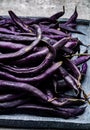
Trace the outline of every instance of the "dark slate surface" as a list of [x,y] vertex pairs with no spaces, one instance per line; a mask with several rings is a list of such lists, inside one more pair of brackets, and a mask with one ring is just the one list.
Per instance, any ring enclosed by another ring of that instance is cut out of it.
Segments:
[[[14,114],[14,112],[10,114],[10,112],[6,114],[5,113],[1,113],[0,118],[0,126],[4,127],[23,128],[50,128],[48,129],[52,128],[55,129],[53,128],[68,129],[86,129],[84,130],[90,129],[90,105],[86,104],[88,105],[86,109],[85,113],[77,118],[73,119],[66,119],[51,117],[37,116],[36,117],[34,113],[30,114],[25,114],[20,112],[20,113],[15,112]],[[90,44],[90,21],[84,20],[79,20],[77,21],[78,25],[78,30],[79,30],[85,33],[86,35],[87,36],[74,34],[75,38],[76,37],[78,36],[80,39],[81,40],[86,44]],[[84,81],[82,86],[84,87],[86,93],[90,93],[90,60],[88,63],[88,71],[86,76],[85,81]],[[67,19],[63,19],[62,22],[66,20]],[[89,48],[89,52],[90,54],[90,50]]]

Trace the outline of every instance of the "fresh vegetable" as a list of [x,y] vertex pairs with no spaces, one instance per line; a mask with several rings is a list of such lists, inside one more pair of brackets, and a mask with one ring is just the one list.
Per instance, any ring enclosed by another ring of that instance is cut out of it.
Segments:
[[[62,23],[60,19],[65,13],[65,8],[63,5],[63,10],[47,18],[19,18],[13,11],[9,11],[10,18],[0,17],[0,108],[1,112],[8,111],[10,114],[10,110],[22,111],[24,112],[29,110],[30,113],[33,109],[33,115],[35,110],[39,114],[43,113],[49,116],[55,116],[65,118],[72,118],[84,113],[86,106],[81,106],[87,103],[88,99],[87,95],[84,91],[82,86],[82,82],[86,74],[88,68],[88,64],[87,62],[90,58],[90,54],[88,54],[88,45],[79,40],[78,36],[76,38],[72,36],[72,33],[78,33],[82,35],[84,33],[76,29],[77,23],[77,18],[78,14],[77,11],[77,7],[75,7],[75,11],[72,15],[66,22]],[[84,53],[81,53],[81,46],[86,48]],[[69,95],[68,91],[71,91],[71,95]]]

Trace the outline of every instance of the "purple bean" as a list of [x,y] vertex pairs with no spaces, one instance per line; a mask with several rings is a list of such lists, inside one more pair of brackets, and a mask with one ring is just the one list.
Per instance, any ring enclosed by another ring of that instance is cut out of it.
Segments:
[[69,41],[71,42],[66,42],[68,43],[64,46],[71,49],[72,49],[77,46],[78,42],[76,41]]
[[69,98],[65,97],[67,98],[63,97],[62,98],[60,97],[56,99],[51,101],[51,103],[55,106],[63,107],[74,106],[79,106],[85,104],[85,100],[81,99],[73,98]]
[[88,66],[87,63],[83,63],[82,66],[82,67],[81,71],[80,71],[82,75],[85,75],[87,71]]
[[8,11],[11,18],[14,23],[23,30],[27,32],[32,32],[30,27],[27,25],[19,18],[18,17],[13,11]]
[[0,90],[7,89],[11,89],[12,91],[16,91],[14,90],[18,91],[19,90],[23,92],[27,92],[45,101],[47,101],[47,98],[45,94],[37,88],[31,85],[25,83],[15,82],[3,80],[0,80]]
[[4,49],[9,49],[15,51],[19,50],[24,47],[26,46],[24,45],[23,45],[19,43],[19,44],[11,42],[1,41],[0,42],[0,50],[1,48]]
[[66,82],[69,87],[73,88],[76,92],[77,93],[79,93],[79,88],[78,88],[80,84],[73,76],[66,71],[63,67],[59,67],[59,70],[60,74]]
[[61,31],[51,28],[50,29],[48,28],[44,28],[43,31],[43,33],[47,34],[51,34],[64,36],[69,36],[67,34]]
[[74,23],[70,23],[72,24],[68,24],[66,25],[72,28],[75,28],[76,26],[76,24]]
[[81,56],[77,58],[78,59],[73,60],[73,62],[75,65],[79,65],[83,63],[84,63],[90,59],[90,56]]
[[[48,49],[43,49],[45,50],[42,50],[33,54],[31,54],[24,58],[20,60],[15,62],[15,64],[20,65],[22,65],[24,62],[25,64],[28,63],[30,61],[34,61],[32,60],[37,61],[39,57],[40,58],[45,57],[48,52]],[[66,44],[70,39],[70,37],[66,37],[68,38],[64,38],[60,40],[53,45],[53,47],[57,50]],[[44,42],[46,39],[44,40],[43,38]]]
[[57,13],[51,16],[50,19],[53,19],[51,20],[55,21],[59,18],[64,15],[65,11],[65,7],[63,5],[63,11]]
[[28,32],[30,33],[21,33],[23,32],[19,33],[14,31],[16,30],[12,31],[8,29],[4,28],[1,28],[0,26],[0,33],[9,34],[15,35],[28,36],[35,36],[35,34]]
[[30,101],[30,99],[22,99],[24,100],[20,99],[16,99],[18,100],[8,102],[0,103],[0,109],[5,109],[10,108],[8,109],[12,108],[16,108],[16,107],[24,104]]
[[9,25],[7,24],[12,24],[12,23],[11,19],[3,18],[5,19],[0,20],[0,26]]
[[62,62],[58,62],[54,64],[43,73],[35,77],[29,78],[22,78],[16,77],[6,72],[4,72],[0,71],[0,75],[2,79],[3,78],[7,80],[17,81],[22,82],[31,83],[31,84],[35,83],[33,84],[39,83],[43,81],[45,81],[45,79],[49,79],[48,78],[52,76],[50,75],[53,75],[58,68],[62,65]]
[[2,65],[4,64],[0,64],[0,67],[4,69],[4,70],[8,70],[6,71],[16,74],[14,75],[19,75],[22,74],[20,75],[24,74],[24,77],[26,73],[26,75],[30,74],[29,75],[31,74],[32,75],[40,73],[40,72],[45,70],[46,68],[50,66],[51,63],[52,65],[52,61],[53,61],[56,54],[55,55],[55,50],[50,44],[46,43],[45,43],[47,47],[48,47],[50,51],[45,58],[41,64],[36,67],[28,68],[27,68],[23,70],[24,69],[18,69],[13,67]]
[[50,39],[54,39],[58,40],[65,37],[69,37],[70,35],[63,32],[55,29],[50,29],[52,28],[48,29],[50,28],[45,28],[41,31],[43,32],[43,36],[49,37]]
[[[84,112],[86,107],[82,107],[70,108],[60,108],[59,106],[58,110],[61,111],[62,115],[65,114],[65,115],[64,119],[65,118],[75,117],[79,115],[80,115]],[[64,113],[68,113],[66,114]]]
[[69,54],[70,54],[70,55],[74,53],[73,50],[70,49],[64,46],[61,48],[61,51],[65,54],[63,55]]
[[[44,38],[45,36],[51,39],[59,40],[65,37],[65,36],[61,35],[57,35],[53,34],[55,35],[49,34],[50,35],[46,34],[44,35],[43,33]],[[67,35],[66,35],[67,38],[69,36]]]
[[70,60],[66,58],[64,58],[64,63],[65,63],[67,67],[69,67],[76,79],[79,80],[81,79],[81,75],[79,70],[75,64]]
[[29,52],[40,42],[41,38],[41,30],[38,25],[35,25],[35,27],[36,27],[38,32],[36,33],[38,33],[38,37],[37,38],[33,43],[28,46],[26,46],[23,48],[22,48],[18,51],[14,53],[10,53],[6,55],[7,54],[4,54],[0,55],[0,61],[2,62],[8,60],[8,59],[12,60],[20,58]]
[[19,36],[13,35],[4,34],[0,33],[0,39],[6,41],[10,41],[21,42],[25,42],[23,41],[28,42],[36,40],[36,37],[29,37],[31,36],[27,37],[29,36],[23,36],[25,37],[21,36],[17,35]]
[[74,33],[75,33],[86,35],[84,33],[77,30],[65,25],[59,24],[59,27],[63,30]]
[[8,94],[0,95],[0,104],[2,102],[6,102],[14,100],[16,100],[23,97],[24,95],[25,97],[25,93],[22,93],[18,94]]
[[82,105],[85,104],[85,100],[80,99],[70,98],[69,99],[64,97],[64,98],[59,97],[61,98],[55,98],[57,99],[51,98],[49,96],[49,100],[48,101],[53,105],[57,107],[63,107],[72,106],[76,106],[77,105],[78,106],[82,104]]
[[74,13],[72,15],[64,25],[73,24],[71,23],[76,23],[76,20],[78,16],[77,10],[77,6],[76,5]]
[[40,105],[32,104],[25,104],[27,105],[22,105],[17,107],[17,109],[23,110],[24,109],[29,110],[29,111],[33,109],[34,110],[38,110],[43,111],[44,114],[46,112],[47,114],[47,112],[54,116],[66,118],[65,119],[72,117],[75,117],[82,114],[85,110],[86,107],[83,107],[79,108],[81,107],[71,108],[60,108],[60,107],[56,109],[55,108],[47,107],[44,106],[44,107]]
[[[33,111],[42,112],[50,114],[54,116],[66,118],[76,117],[84,112],[86,107],[79,107],[84,104],[88,101],[88,97],[85,93],[81,85],[83,78],[86,74],[87,69],[87,65],[86,61],[90,59],[88,52],[88,45],[83,44],[79,39],[72,36],[72,32],[73,33],[85,34],[76,29],[77,22],[76,21],[78,15],[77,11],[77,7],[75,7],[75,10],[71,17],[66,22],[62,23],[59,19],[65,12],[65,8],[63,5],[63,11],[57,13],[48,18],[21,18],[16,15],[13,11],[9,11],[10,18],[0,17],[0,71],[0,106],[1,112],[12,110],[21,111],[25,110],[25,111],[29,110],[30,114]],[[81,46],[86,47],[86,51],[81,53]],[[72,91],[72,96],[69,92],[66,96],[67,90]],[[74,94],[72,90],[76,91]],[[73,56],[79,56],[77,58]],[[82,65],[78,67],[81,63]],[[83,99],[82,97],[81,93],[83,95]]]

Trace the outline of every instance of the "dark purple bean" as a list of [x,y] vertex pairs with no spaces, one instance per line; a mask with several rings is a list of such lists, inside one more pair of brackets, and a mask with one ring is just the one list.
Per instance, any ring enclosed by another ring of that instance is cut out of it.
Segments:
[[14,90],[18,91],[19,90],[23,92],[23,91],[26,92],[27,92],[39,98],[45,100],[43,101],[47,101],[47,98],[45,94],[37,88],[31,85],[25,83],[17,82],[8,81],[4,80],[0,80],[0,90],[11,89],[12,91],[16,91]]
[[20,42],[19,44],[11,42],[1,41],[0,42],[0,49],[3,48],[1,49],[6,49],[15,50],[13,51],[17,50],[16,51],[21,49],[22,48],[26,46],[24,44],[23,46]]
[[59,24],[59,27],[63,30],[74,33],[82,34],[85,35],[85,33],[79,31],[70,27],[65,25]]
[[[81,99],[73,98],[67,98],[63,97],[61,98],[61,97],[54,100],[51,99],[52,100],[51,103],[55,106],[66,107],[70,106],[68,107],[73,106],[79,106],[85,104],[85,100]],[[49,99],[49,100],[50,100],[50,99]]]
[[77,10],[77,6],[76,5],[74,13],[72,15],[65,24],[66,25],[74,23],[76,23],[76,20],[78,16]]
[[[78,15],[77,11],[77,7],[75,7],[75,10],[71,17],[68,19],[68,21],[63,24],[60,25],[70,27],[72,27],[67,25],[71,24],[76,24],[76,20]],[[50,27],[57,27],[58,24],[59,26],[60,21],[57,22],[57,23]]]
[[0,21],[0,26],[2,26],[10,24],[12,25],[12,23],[11,19],[7,19],[5,18],[1,20]]
[[34,110],[38,110],[43,111],[44,114],[45,112],[48,113],[49,113],[54,116],[66,118],[65,119],[72,117],[75,117],[82,114],[85,110],[86,107],[83,107],[79,108],[81,107],[71,108],[60,108],[60,107],[56,109],[55,108],[47,107],[44,106],[44,107],[40,105],[32,104],[27,104],[19,106],[16,108],[22,110],[24,109],[29,110],[29,111],[33,109]]
[[59,18],[64,15],[65,11],[65,7],[63,5],[63,11],[57,13],[51,16],[50,19],[53,19],[51,20],[55,21]]
[[46,94],[48,98],[48,101],[52,99],[53,99],[53,95],[51,91],[49,89],[47,90],[46,91],[47,94]]
[[[55,35],[49,34],[50,35],[46,34],[43,34],[44,37],[47,37],[51,39],[59,40],[65,37],[65,36],[61,35],[57,35],[53,34]],[[67,38],[69,36],[67,35],[66,35]]]
[[50,51],[45,58],[41,64],[36,67],[29,68],[23,69],[25,70],[21,69],[18,69],[10,66],[6,66],[2,64],[0,64],[0,67],[7,71],[16,74],[14,75],[18,75],[22,74],[20,75],[24,74],[24,77],[26,73],[26,75],[30,74],[29,75],[31,74],[32,75],[40,73],[40,72],[45,70],[45,69],[51,65],[49,64],[52,64],[53,59],[54,61],[55,54],[56,56],[55,50],[50,44],[46,43],[45,43],[47,47],[48,47]]
[[48,43],[52,45],[53,45],[58,41],[54,39],[51,39],[51,38],[44,36],[46,37],[43,37],[42,41],[50,42]]
[[48,100],[49,99],[48,101],[54,105],[55,106],[65,107],[70,106],[77,106],[82,105],[86,103],[84,99],[78,99],[75,97],[65,96],[67,97],[63,96],[63,97],[59,95],[60,96],[56,98],[55,96],[55,98],[51,95],[53,94],[49,92]]
[[88,66],[87,63],[83,63],[82,66],[82,67],[81,71],[80,71],[82,75],[85,75],[87,71]]
[[19,18],[18,17],[13,11],[8,11],[11,18],[14,23],[23,30],[27,32],[32,32],[31,28],[27,25]]
[[[25,64],[28,63],[30,61],[37,61],[39,57],[40,58],[45,57],[48,52],[48,49],[43,49],[45,50],[42,50],[33,54],[31,54],[28,56],[22,59],[15,62],[15,64],[20,65],[22,65],[24,62]],[[53,47],[57,50],[66,44],[70,39],[70,37],[65,37],[67,38],[64,38],[60,40],[53,45]],[[47,42],[45,38],[45,41],[44,39],[42,40]]]
[[43,22],[47,22],[51,24],[51,23],[56,22],[51,19],[46,17],[41,17],[43,18],[38,18],[34,19],[28,23],[30,24],[28,25],[38,24]]
[[4,28],[1,28],[0,26],[0,33],[11,34],[16,34],[16,33],[8,29]]
[[7,80],[11,80],[16,81],[29,83],[36,84],[37,82],[37,84],[47,79],[53,75],[56,71],[62,64],[62,62],[58,62],[54,64],[43,73],[35,77],[29,78],[22,78],[16,77],[6,72],[4,72],[0,71],[0,77],[6,79]]
[[2,28],[0,26],[0,33],[9,34],[17,35],[24,36],[35,36],[35,34],[28,32],[30,33],[23,33],[15,32],[15,29],[14,31],[8,30],[10,29]]
[[4,54],[0,55],[0,61],[2,62],[8,60],[8,59],[13,60],[20,58],[29,52],[40,42],[41,38],[41,30],[38,25],[35,25],[35,29],[36,28],[38,32],[37,31],[38,35],[37,38],[33,43],[28,46],[24,46],[26,47],[20,49],[19,51],[12,53],[6,54],[8,55]]
[[23,97],[24,95],[25,97],[25,93],[21,93],[19,94],[8,94],[0,95],[0,104],[2,102],[6,102],[19,99]]
[[79,91],[79,87],[80,85],[79,81],[78,81],[70,74],[62,67],[59,67],[59,70],[60,74],[66,82],[69,87],[73,88],[76,92],[78,95]]
[[30,99],[19,99],[12,101],[8,102],[0,103],[0,109],[5,109],[10,108],[8,109],[12,108],[16,108],[16,107],[24,104],[30,101]]
[[77,24],[73,23],[69,24],[66,25],[72,28],[75,28]]
[[72,49],[77,46],[78,42],[76,41],[69,41],[71,42],[66,42],[68,43],[64,46],[71,49]]
[[36,40],[36,37],[24,36],[25,37],[18,35],[19,36],[14,35],[4,34],[0,33],[0,39],[5,41],[9,41],[22,42],[28,42]]
[[56,81],[56,85],[55,89],[56,93],[60,93],[68,91],[71,89],[67,84],[65,81],[66,80],[58,80],[60,81]]
[[64,46],[61,48],[61,51],[65,54],[63,55],[69,54],[70,54],[70,55],[74,53],[73,50],[70,49]]
[[41,31],[43,31],[43,33],[47,34],[51,34],[63,36],[67,36],[69,35],[63,32],[52,28],[45,28]]
[[64,57],[63,59],[65,60],[63,60],[66,66],[67,67],[71,70],[73,75],[74,75],[76,79],[80,81],[81,77],[80,71],[79,70],[75,64],[70,60]]
[[82,107],[68,108],[60,108],[59,106],[58,110],[62,113],[62,116],[64,113],[65,117],[64,118],[76,117],[77,116],[83,114],[83,112],[84,112],[86,107]]
[[90,59],[90,56],[81,56],[77,58],[78,59],[73,60],[73,62],[75,65],[79,65],[83,63],[84,63]]

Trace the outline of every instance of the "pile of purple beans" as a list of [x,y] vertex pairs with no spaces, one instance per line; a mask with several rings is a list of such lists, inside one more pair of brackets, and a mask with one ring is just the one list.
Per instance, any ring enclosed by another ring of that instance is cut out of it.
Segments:
[[[85,110],[88,99],[87,95],[85,93],[81,84],[82,81],[85,76],[87,69],[87,62],[90,58],[90,55],[88,55],[87,48],[88,46],[82,43],[79,39],[72,36],[72,33],[77,33],[83,35],[85,35],[76,29],[77,24],[76,20],[78,15],[77,12],[77,7],[71,17],[67,21],[63,23],[60,22],[60,17],[64,15],[65,11],[65,7],[63,7],[63,11],[57,13],[47,18],[19,18],[13,11],[9,11],[10,18],[0,17],[0,111],[7,110],[26,110],[33,111],[41,112],[48,114],[49,116],[53,116],[65,118],[75,117],[83,113]],[[85,52],[81,54],[80,49],[81,46],[85,47]]]

